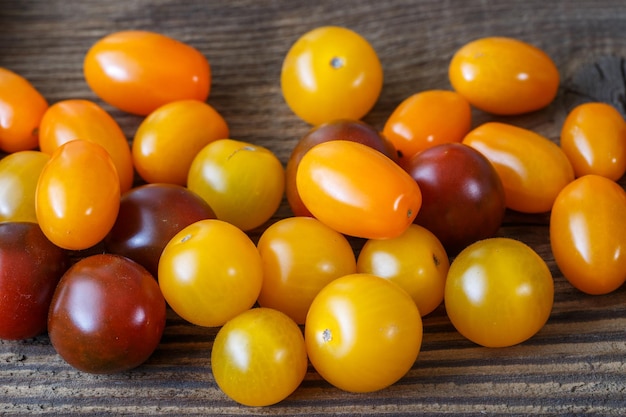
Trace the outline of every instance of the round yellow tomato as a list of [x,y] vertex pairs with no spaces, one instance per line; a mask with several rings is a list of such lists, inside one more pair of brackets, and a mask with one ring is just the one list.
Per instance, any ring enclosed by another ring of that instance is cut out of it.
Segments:
[[282,311],[299,324],[304,324],[310,304],[319,291],[328,283],[336,278],[356,272],[356,263],[354,251],[345,237],[314,218],[308,217],[290,217],[278,221],[269,226],[261,235],[257,245],[263,264],[264,275],[262,288],[258,300],[260,306],[273,308]]
[[343,390],[353,392],[370,392],[382,389],[396,382],[408,372],[416,361],[422,343],[422,320],[416,305],[408,293],[390,281],[373,275],[357,273],[338,278],[323,288],[312,303],[305,323],[305,341],[310,361],[316,370],[326,381]]
[[471,130],[471,108],[467,100],[462,96],[454,91],[436,90],[427,90],[415,94],[407,98],[394,109],[384,125],[383,134],[395,147],[399,155],[399,163],[403,166],[417,153],[427,148],[444,143],[461,142],[464,136]]
[[296,175],[296,186],[304,205],[315,217],[338,232],[352,236],[370,239],[378,239],[396,237],[403,233],[413,221],[421,206],[422,198],[420,190],[415,180],[397,164],[381,153],[364,144],[342,140],[336,140],[321,143],[313,147],[302,157]]
[[550,211],[557,194],[569,183],[574,180],[574,172],[571,164],[562,149],[549,139],[530,130],[504,123],[496,122],[488,122],[474,129],[463,139],[463,143],[472,147],[484,155],[493,165],[501,179],[505,190],[505,203],[508,208],[525,213],[538,213]]
[[205,101],[209,95],[211,80],[211,69],[208,61],[198,50],[187,44],[158,33],[138,30],[132,30],[112,33],[97,41],[85,55],[83,69],[85,79],[90,88],[104,101],[113,106],[130,113],[145,116],[164,104],[178,100],[191,99]]
[[201,149],[208,144],[218,139],[229,138],[229,128],[223,117],[210,105],[196,100],[182,100],[170,103],[158,108],[145,118],[136,131],[132,146],[132,157],[134,165],[139,175],[148,183],[167,183],[185,186],[187,182],[187,177],[192,161]]
[[566,279],[579,290],[591,294],[606,294],[619,288],[626,280],[626,215],[626,193],[623,188],[610,179],[597,175],[586,175],[577,179],[563,189],[558,195],[550,216],[550,242],[555,261]]
[[446,282],[444,298],[447,314],[454,327],[466,338],[480,345],[488,347],[505,347],[521,343],[536,334],[546,323],[552,310],[554,295],[554,285],[552,275],[545,261],[531,248],[522,242],[509,238],[490,238],[473,243],[462,251],[451,263]]
[[281,88],[286,103],[295,114],[308,123],[316,125],[338,119],[351,119],[358,120],[368,113],[377,101],[383,86],[383,73],[382,66],[374,49],[361,35],[349,29],[335,26],[324,26],[311,30],[300,37],[290,48],[283,62],[281,74]]
[[433,233],[421,226],[413,224],[401,235],[395,238],[378,240],[368,240],[363,246],[359,254],[357,262],[357,273],[367,273],[391,280],[409,293],[414,300],[422,316],[429,314],[442,303],[446,278],[449,267],[449,260],[446,252],[442,244]]
[[227,322],[217,333],[211,351],[211,367],[213,376],[220,389],[233,400],[248,406],[266,406],[278,403],[290,395],[298,387],[305,377],[308,365],[305,342],[300,328],[287,316],[279,311],[267,308],[254,308],[240,314]]
[[224,325],[227,321],[250,308],[255,304],[261,288],[263,270],[259,253],[255,245],[245,233],[236,227],[223,221],[214,219],[205,219],[194,223],[184,228],[171,239],[162,252],[158,267],[158,280],[165,299],[173,310],[184,319],[196,325],[213,327]]
[[268,221],[278,209],[284,194],[285,184],[285,172],[281,162],[270,150],[254,144],[228,139],[219,139],[205,146],[193,159],[188,175],[187,187],[202,197],[214,211],[218,219],[231,223],[245,231],[253,229]]
[[42,152],[31,150],[14,152],[6,156],[0,160],[0,222],[8,221],[17,222],[21,221],[30,222],[37,222],[35,207],[35,195],[37,184],[41,171],[50,158],[50,156]]
[[42,152],[51,154],[60,146],[69,141],[77,139],[93,142],[105,148],[111,157],[116,167],[120,181],[120,188],[122,193],[127,191],[131,188],[134,178],[133,163],[129,144],[119,124],[101,107],[97,104],[88,100],[70,99],[55,103],[45,112],[41,121],[39,133],[39,146]]
[[562,126],[560,142],[561,147],[571,162],[577,178],[589,174],[594,174],[604,176],[612,180],[617,180],[623,176],[626,171],[626,122],[620,113],[610,104],[596,102],[588,102],[578,106],[569,113]]
[[120,204],[120,185],[116,168],[108,152],[101,146],[95,143],[82,140],[73,140],[62,145],[54,152],[40,174],[36,190],[35,199],[36,217],[42,230],[49,240],[64,249],[77,250],[87,249],[100,242],[110,231],[116,220]]
[[0,121],[0,150],[9,153],[36,148],[38,143],[38,128],[42,117],[48,107],[48,103],[42,95],[30,82],[20,75],[5,68],[0,67]]
[[540,109],[552,102],[558,91],[560,77],[557,67],[550,57],[539,48],[517,39],[502,37],[485,37],[470,42],[461,47],[453,56],[449,66],[449,79],[454,89],[476,107],[487,112],[500,115],[511,115],[525,113]]

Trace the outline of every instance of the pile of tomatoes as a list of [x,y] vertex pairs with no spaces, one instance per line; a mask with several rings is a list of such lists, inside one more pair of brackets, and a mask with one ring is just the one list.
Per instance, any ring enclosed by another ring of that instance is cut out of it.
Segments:
[[[144,118],[130,144],[117,123],[97,102],[73,99],[50,104],[22,76],[0,67],[0,149],[7,154],[0,162],[0,339],[27,339],[47,331],[53,346],[70,365],[90,373],[124,372],[145,362],[157,347],[166,324],[166,306],[193,325],[219,327],[211,352],[211,369],[218,386],[238,403],[257,406],[275,404],[290,395],[304,379],[309,361],[323,378],[340,389],[355,392],[378,391],[400,380],[415,363],[422,343],[422,319],[444,302],[447,314],[459,333],[481,346],[500,347],[521,343],[536,334],[549,319],[554,297],[553,278],[544,260],[522,241],[496,236],[507,209],[525,213],[550,213],[550,240],[556,264],[573,286],[588,294],[607,294],[626,281],[626,191],[616,182],[626,172],[626,122],[611,105],[585,102],[567,115],[558,144],[530,130],[497,121],[472,126],[472,108],[503,116],[537,111],[553,102],[560,83],[558,68],[541,49],[511,38],[483,38],[467,43],[450,59],[449,74],[452,90],[421,90],[398,104],[380,131],[361,121],[377,101],[383,86],[383,68],[375,51],[361,35],[342,27],[321,27],[302,35],[285,54],[280,81],[286,105],[311,127],[294,148],[285,167],[270,149],[230,138],[227,121],[208,103],[212,71],[206,58],[195,48],[157,33],[134,31],[113,33],[96,42],[86,54],[83,65],[86,82],[104,103]],[[285,196],[294,216],[271,222]],[[262,230],[257,243],[247,232]],[[361,241],[358,254],[351,243]]]

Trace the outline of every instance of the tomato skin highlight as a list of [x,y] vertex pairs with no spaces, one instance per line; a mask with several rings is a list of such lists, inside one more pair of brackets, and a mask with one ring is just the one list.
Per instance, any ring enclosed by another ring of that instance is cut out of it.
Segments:
[[211,69],[208,61],[198,50],[184,43],[155,32],[132,30],[112,33],[100,39],[85,54],[83,72],[88,85],[101,99],[111,105],[129,113],[145,116],[160,106],[173,101],[187,99],[206,100],[210,91]]
[[553,101],[558,91],[560,77],[557,67],[549,56],[539,48],[517,39],[502,37],[485,37],[470,42],[461,47],[453,56],[449,65],[449,78],[453,88],[474,106],[487,112],[498,115],[513,115],[531,112],[545,107]]
[[9,153],[26,150],[31,150],[36,148],[38,144],[38,128],[42,117],[48,107],[48,103],[41,93],[27,80],[20,75],[8,69],[0,67],[0,103],[0,150]]
[[296,174],[296,185],[302,200],[309,211],[318,219],[340,233],[363,238],[388,238],[397,236],[403,233],[413,221],[421,206],[422,198],[418,185],[401,167],[378,151],[360,143],[341,140],[336,140],[319,144],[310,149],[302,158]]
[[626,197],[626,193],[623,188],[610,179],[597,175],[585,175],[572,182],[559,193],[553,207],[550,218],[550,240],[552,252],[557,265],[567,280],[577,289],[588,294],[606,294],[616,290],[626,281]]
[[524,213],[541,213],[550,211],[557,194],[569,183],[574,180],[574,171],[570,162],[560,147],[547,138],[527,129],[504,123],[496,122],[488,122],[477,127],[467,134],[462,143],[470,146],[482,153],[491,162],[501,178],[505,191],[506,207]]

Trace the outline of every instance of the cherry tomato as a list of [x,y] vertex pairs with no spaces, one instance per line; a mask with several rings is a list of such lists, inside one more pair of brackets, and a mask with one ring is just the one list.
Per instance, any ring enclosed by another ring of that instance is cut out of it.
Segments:
[[48,311],[56,286],[62,275],[69,266],[69,257],[67,252],[54,245],[45,237],[36,223],[22,222],[6,222],[0,224],[0,339],[19,340],[34,337],[44,332],[47,328]]
[[132,154],[133,162],[138,173],[148,183],[169,183],[185,186],[189,169],[194,158],[201,149],[208,144],[218,139],[229,138],[229,128],[223,117],[211,106],[203,102],[195,100],[182,100],[166,104],[152,112],[140,125],[134,137],[132,148]]
[[298,117],[311,124],[315,125],[341,118],[360,119],[368,113],[379,98],[383,83],[383,73],[382,66],[374,49],[361,35],[349,29],[335,26],[322,26],[303,34],[291,47],[284,58],[281,74],[281,87],[284,98],[288,106]]
[[35,200],[36,217],[45,235],[55,244],[65,249],[80,250],[89,248],[100,242],[112,228],[118,213],[120,202],[120,184],[116,169],[111,158],[104,148],[95,143],[82,140],[75,140],[65,143],[56,150],[41,172],[36,189]]
[[204,219],[187,226],[173,237],[162,252],[158,268],[158,281],[166,300],[172,309],[185,320],[200,326],[222,326],[232,318],[253,306],[261,290],[263,269],[260,256],[253,242],[243,231],[224,221],[213,219]]
[[46,99],[40,93],[30,82],[20,75],[5,68],[0,67],[0,113],[0,150],[9,153],[37,148],[38,142],[38,128],[42,117],[48,106]]
[[429,314],[443,302],[445,282],[450,263],[444,247],[434,234],[422,226],[413,224],[401,235],[393,239],[371,240],[366,241],[359,254],[357,262],[357,272],[375,275],[393,281],[409,293],[415,302],[422,316]]
[[446,282],[444,297],[447,314],[454,327],[466,338],[480,345],[488,347],[505,347],[520,343],[534,336],[546,323],[552,310],[554,295],[554,283],[549,269],[544,260],[531,248],[522,242],[509,238],[496,237],[479,241],[465,248],[451,263]]
[[356,261],[354,252],[348,240],[342,235],[312,217],[292,217],[280,220],[268,227],[262,234],[257,245],[263,264],[263,284],[257,302],[262,306],[276,309],[286,314],[299,324],[304,324],[310,304],[321,288],[334,279],[356,272]]
[[375,129],[366,123],[361,121],[345,119],[341,119],[323,123],[311,129],[301,138],[293,149],[286,167],[286,196],[291,209],[296,216],[312,216],[301,200],[296,185],[296,174],[300,161],[306,152],[317,144],[333,140],[347,140],[362,143],[371,147],[383,153],[393,160],[397,160],[397,154],[395,149],[391,143]]
[[391,281],[369,274],[352,274],[334,280],[322,289],[311,305],[305,324],[305,341],[310,362],[321,376],[331,384],[343,390],[353,392],[370,392],[382,389],[396,382],[406,374],[415,362],[420,351],[422,339],[422,321],[418,309],[409,294]]
[[112,373],[121,372],[137,367],[150,357],[160,342],[166,321],[166,304],[155,280],[143,267],[127,258],[110,254],[97,254],[79,260],[63,275],[54,294],[50,307],[48,322],[50,341],[60,356],[72,366],[82,371],[92,373]]
[[419,211],[422,200],[420,189],[415,181],[399,166],[381,153],[364,144],[342,140],[335,140],[318,144],[309,150],[302,158],[296,174],[296,185],[303,202],[309,211],[318,219],[335,230],[351,236],[366,238],[391,238],[402,234],[410,225]]
[[301,330],[287,315],[269,308],[255,308],[244,312],[230,320],[218,331],[211,350],[211,369],[216,382],[222,391],[232,399],[247,406],[266,406],[275,404],[283,400],[296,390],[305,377],[308,365],[305,342]]
[[41,121],[39,135],[39,146],[41,151],[51,155],[59,146],[71,140],[80,139],[96,143],[105,148],[111,157],[116,167],[120,182],[120,189],[123,193],[131,188],[134,178],[133,165],[129,143],[118,123],[101,107],[97,104],[88,100],[70,99],[55,103],[48,108]]
[[454,89],[476,107],[487,112],[500,115],[510,115],[526,113],[540,109],[551,103],[557,94],[560,80],[558,69],[550,57],[539,48],[517,39],[502,37],[485,37],[470,42],[461,47],[453,56],[449,66],[449,79]]
[[13,153],[6,156],[0,160],[0,221],[14,221],[37,222],[35,207],[35,195],[37,183],[42,169],[51,157],[43,152],[26,150]]
[[563,124],[561,132],[560,145],[572,164],[575,173],[577,177],[589,174],[594,174],[604,176],[612,180],[617,180],[623,176],[626,171],[626,123],[620,113],[610,104],[595,102],[588,102],[578,106],[569,113]]
[[280,161],[273,152],[263,147],[249,143],[228,139],[219,139],[205,146],[194,158],[188,173],[188,188],[202,197],[213,209],[218,219],[226,221],[247,232],[267,222],[278,209],[284,195],[285,183],[285,171]]
[[455,255],[466,246],[478,240],[494,236],[501,226],[505,211],[505,194],[502,182],[494,167],[480,152],[466,145],[454,142],[434,146],[415,155],[407,164],[407,172],[415,179],[422,193],[422,206],[414,221],[434,233],[451,255]]
[[605,177],[590,174],[579,178],[568,185],[559,193],[553,207],[550,218],[550,242],[555,261],[566,279],[579,290],[589,294],[607,294],[619,288],[626,280],[626,195],[626,191],[615,182]]
[[457,92],[441,90],[427,90],[408,97],[395,108],[384,125],[383,133],[398,151],[400,165],[404,166],[414,155],[423,150],[439,144],[454,142],[461,142],[463,138],[469,131],[471,127],[471,109],[467,100]]
[[201,197],[184,187],[171,184],[147,184],[135,188],[122,195],[117,219],[104,241],[106,249],[110,252],[128,257],[145,267],[153,276],[157,277],[158,271],[158,264],[162,251],[175,234],[187,226],[202,219],[215,218],[213,211]]
[[189,45],[161,34],[147,31],[132,30],[112,33],[98,40],[88,51],[84,59],[84,76],[90,88],[105,102],[124,111],[139,115],[146,115],[164,104],[174,101],[186,99],[206,100],[210,92],[211,70],[209,63],[201,52]]
[[554,200],[563,187],[574,179],[574,172],[572,166],[567,157],[560,147],[545,137],[527,129],[499,122],[488,122],[474,129],[463,139],[463,143],[474,148],[483,154],[493,164],[501,179],[505,190],[506,206],[511,209],[521,212],[530,213],[550,212]]

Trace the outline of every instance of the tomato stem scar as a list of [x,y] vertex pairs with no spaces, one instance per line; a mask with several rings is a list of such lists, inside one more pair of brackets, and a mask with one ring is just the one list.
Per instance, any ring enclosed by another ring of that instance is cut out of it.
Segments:
[[338,57],[333,57],[330,61],[331,68],[338,69],[344,66],[344,62],[342,58]]
[[328,342],[332,340],[332,334],[330,330],[331,329],[325,329],[322,333],[322,337],[324,342]]

